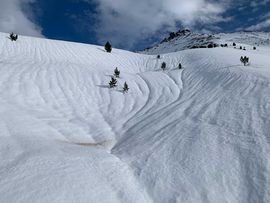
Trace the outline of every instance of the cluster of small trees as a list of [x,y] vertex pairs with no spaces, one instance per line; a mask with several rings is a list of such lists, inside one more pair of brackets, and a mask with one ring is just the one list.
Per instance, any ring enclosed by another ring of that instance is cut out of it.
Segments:
[[[162,61],[161,68],[163,71],[165,70],[167,65],[165,64],[167,63],[163,62]],[[179,62],[178,69],[182,69],[182,64],[180,63]]]
[[248,65],[249,63],[249,57],[243,56],[245,57],[241,56],[240,60],[242,64],[243,62],[244,66]]
[[[242,50],[246,50],[246,47],[239,46],[239,49]],[[224,47],[228,47],[228,44],[222,44],[219,46]],[[236,48],[236,44],[234,41],[232,45],[235,49]],[[256,50],[256,48],[254,45],[253,50]]]
[[246,48],[241,46],[238,48],[241,50],[246,50]]
[[[242,50],[246,50],[246,47],[239,46],[239,49]],[[233,42],[233,45],[235,49],[236,47],[236,43]],[[254,45],[253,50],[256,50],[256,47]]]
[[[165,70],[167,65],[165,64],[167,63],[163,62],[162,61],[161,68],[163,71]],[[179,62],[178,69],[182,69],[182,64],[180,63]]]
[[[115,79],[120,77],[120,72],[117,67],[116,67],[114,71],[114,75],[115,76],[111,77],[111,81],[109,83],[110,88],[113,88],[117,86],[117,79]],[[245,56],[241,56],[240,60],[244,65],[245,66],[249,64],[249,58]],[[109,54],[112,50],[112,47],[110,43],[108,41],[105,45],[105,49]],[[128,92],[129,88],[127,83],[125,81],[123,88],[123,93],[124,93]],[[165,62],[162,62],[161,67],[161,68],[163,71],[165,70],[167,66]],[[228,44],[221,44],[221,47],[228,47]],[[180,63],[179,62],[178,69],[182,69],[182,64]],[[246,50],[246,48],[241,46],[238,48],[245,50]],[[213,44],[209,44],[212,45],[207,47],[209,48],[213,48],[214,46]],[[157,55],[157,59],[159,59],[162,57],[159,55]],[[233,44],[234,48],[236,45],[234,42]],[[256,47],[253,47],[253,50],[256,50]]]
[[[118,84],[117,78],[121,77],[120,76],[120,70],[118,70],[117,66],[114,71],[114,76],[112,76],[110,81],[109,82],[109,87],[112,88],[118,87],[117,86],[117,82]],[[111,53],[112,49],[112,45],[108,42],[106,42],[106,45],[105,43],[104,47],[106,51],[106,52]],[[123,88],[123,93],[127,93],[129,89],[128,85],[125,81]]]
[[215,48],[219,46],[218,44],[214,43],[209,43],[211,44],[206,45],[208,44],[202,45],[194,45],[190,48],[192,49],[203,48]]
[[228,44],[226,43],[224,44],[219,45],[222,47],[228,47]]
[[[117,66],[114,71],[114,76],[112,76],[110,81],[109,83],[109,87],[112,88],[116,87],[117,86],[117,82],[118,82],[116,78],[119,78],[120,76],[120,70],[118,70]],[[128,85],[125,81],[123,88],[123,93],[127,93],[129,89]]]
[[[239,49],[242,50],[246,50],[246,47],[239,46]],[[219,46],[224,47],[228,47],[228,44],[222,44]],[[236,48],[236,44],[234,41],[232,45],[235,49]],[[256,48],[254,45],[253,50],[256,50]]]
[[[162,61],[161,68],[163,71],[165,70],[167,65],[165,64],[167,63],[163,62]],[[178,69],[182,69],[182,64],[180,63],[179,62]],[[157,59],[160,59],[160,55],[157,55]]]

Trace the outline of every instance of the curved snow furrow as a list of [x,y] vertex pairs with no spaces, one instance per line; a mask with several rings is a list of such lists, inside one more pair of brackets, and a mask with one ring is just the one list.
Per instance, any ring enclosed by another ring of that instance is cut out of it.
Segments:
[[[180,100],[181,94],[181,90],[178,89],[178,94],[172,94],[176,96],[170,97],[166,93],[162,92],[163,93],[159,95],[166,95],[166,97],[170,98],[171,102],[165,101],[164,104],[166,105],[158,104],[158,100],[162,100],[160,96],[156,96],[153,92],[150,91],[149,95],[154,95],[153,98],[154,98],[158,99],[154,101],[151,101],[151,97],[141,111],[135,115],[134,118],[136,121],[136,126],[140,126],[139,128],[142,128],[141,127],[140,123],[144,125],[142,126],[148,126],[151,130],[151,126],[155,126],[157,122],[151,122],[154,120],[151,118],[164,118],[161,120],[166,120],[167,115],[170,115],[170,111],[171,112],[175,111],[170,109],[177,109],[177,106],[182,105],[183,102],[181,98]],[[167,77],[164,81],[162,78],[162,85],[166,86],[170,86],[164,83],[165,80],[168,80],[168,75]],[[181,80],[180,80],[181,82],[179,83],[181,88],[183,85]],[[137,119],[137,117],[142,117],[139,115],[143,115],[143,118]],[[179,85],[174,82],[174,79],[173,81],[177,88]],[[129,134],[131,129],[130,129],[125,133]],[[177,71],[182,75],[180,70]],[[156,79],[158,77],[154,77],[156,81]],[[138,131],[136,129],[136,127],[134,131]],[[147,82],[147,79],[144,80]],[[154,105],[158,105],[158,107],[156,106]],[[151,107],[146,107],[149,106]]]
[[[270,157],[267,155],[270,149],[267,140],[268,132],[258,130],[268,128],[269,119],[264,116],[260,121],[262,104],[258,104],[258,99],[270,94],[268,86],[259,75],[254,75],[250,72],[238,72],[247,70],[241,68],[233,70],[220,69],[223,65],[209,58],[201,61],[198,57],[199,66],[187,67],[183,74],[184,86],[182,98],[174,104],[152,115],[143,122],[138,123],[126,131],[129,136],[120,140],[113,149],[113,153],[119,156],[130,164],[137,171],[140,181],[148,185],[148,192],[155,201],[177,200],[202,202],[206,201],[213,202],[222,201],[229,197],[231,201],[247,202],[251,200],[255,202],[266,202],[270,197],[266,191],[269,186],[269,167],[267,163]],[[221,169],[226,168],[221,179],[213,178],[213,174],[219,175],[215,168]],[[178,192],[171,189],[155,187],[161,182],[167,186],[171,184],[171,188],[179,188]],[[193,187],[198,193],[191,191],[187,192],[185,188]],[[212,188],[218,191],[219,197],[211,193]],[[168,154],[172,149],[179,149],[178,153]],[[265,115],[270,115],[269,109],[263,109]],[[193,183],[205,186],[203,187],[195,188]],[[183,142],[188,142],[182,150],[181,146]],[[175,181],[178,177],[182,181]],[[188,140],[195,144],[190,145]],[[236,183],[232,180],[236,177]],[[177,166],[171,168],[172,164]],[[178,159],[183,156],[183,160]],[[166,163],[167,159],[171,163]],[[213,169],[210,164],[214,164]],[[168,174],[173,175],[168,178]],[[181,177],[186,177],[187,181]]]
[[134,113],[130,118],[126,119],[125,123],[123,124],[123,128],[126,128],[127,123],[131,121],[134,117],[137,117],[139,113],[141,113],[142,110],[147,106],[149,99],[150,90],[148,85],[144,79],[139,75],[141,74],[136,74],[138,77],[140,81],[138,84],[137,82],[137,84],[139,88],[139,90],[142,94],[142,98],[145,98],[145,102],[144,100],[143,105],[140,106],[137,111],[134,111]]
[[148,96],[149,95],[147,100],[140,110],[131,118],[133,119],[128,119],[125,123],[124,127],[128,129],[131,128],[127,126],[137,125],[140,126],[139,123],[142,123],[147,121],[149,117],[156,112],[157,112],[174,102],[179,96],[180,95],[180,91],[174,80],[171,79],[167,74],[156,72],[151,72],[147,73],[139,74],[139,76],[143,79],[149,90]]
[[[22,72],[16,72],[20,74],[18,74],[18,80],[13,74],[12,79],[18,82],[18,87],[21,89],[15,90],[18,88],[14,87],[11,87],[12,91],[21,92],[20,97],[22,98],[17,102],[25,105],[25,107],[29,106],[29,109],[44,108],[46,104],[50,106],[54,109],[54,113],[58,112],[62,114],[61,118],[65,120],[72,119],[69,117],[73,116],[74,112],[72,108],[72,103],[69,98],[75,99],[78,94],[72,95],[74,94],[67,94],[64,89],[69,86],[69,82],[73,81],[72,79],[69,81],[65,81],[61,80],[59,83],[59,76],[70,74],[64,71],[59,72],[55,72],[61,67],[50,64],[52,67],[45,71],[48,68],[44,68],[44,74],[45,73],[43,82],[40,84],[45,84],[49,83],[51,85],[47,87],[43,87],[39,85],[41,78],[37,80],[37,85],[32,83],[33,79],[30,75],[30,73],[33,74],[38,70],[41,71],[39,67],[38,69],[36,64],[32,69],[22,69],[21,67]],[[38,97],[37,91],[34,91],[37,86],[39,87],[42,98],[40,100],[36,98]],[[16,84],[16,83],[9,80],[9,84]],[[40,101],[45,101],[45,104],[43,105],[40,104]],[[55,127],[56,123],[53,118],[53,124]],[[93,104],[87,104],[87,106],[93,106]],[[58,81],[55,81],[54,78],[58,78]],[[75,86],[74,90],[79,91]],[[42,63],[41,68],[45,66]],[[77,81],[75,82],[78,84],[81,82]],[[33,95],[33,99],[31,99],[31,95]],[[92,87],[94,85],[88,84]],[[61,85],[65,83],[65,86]],[[30,105],[34,103],[34,106]],[[75,117],[79,117],[77,114]]]
[[[68,120],[68,125],[74,128],[74,132],[80,132],[80,136],[72,135],[68,135],[69,139],[71,138],[73,142],[87,142],[88,139],[93,139],[98,142],[105,141],[108,139],[113,139],[112,135],[111,127],[107,126],[103,116],[100,113],[96,112],[97,107],[96,107],[95,103],[85,100],[84,99],[86,93],[81,91],[77,86],[73,86],[72,84],[78,84],[81,82],[79,81],[74,82],[70,82],[74,80],[73,75],[76,74],[69,71],[65,74],[63,74],[63,71],[57,73],[57,86],[60,87],[60,92],[64,95],[60,97],[65,101],[66,108],[63,109],[63,105],[61,102],[57,108],[57,109],[61,110],[62,109],[65,116]],[[62,126],[61,122],[59,127],[63,131],[67,131],[63,129],[65,125]],[[89,86],[94,86],[94,84],[91,84],[91,80],[89,77]],[[103,136],[105,135],[104,131],[109,131],[105,137]],[[91,132],[90,129],[95,129],[95,133]],[[103,127],[98,127],[102,123]],[[96,124],[92,123],[95,119]],[[68,77],[63,78],[64,75]],[[77,105],[79,101],[80,105]]]
[[[119,126],[120,129],[123,130],[123,127],[129,119],[131,119],[139,112],[143,109],[147,102],[148,101],[149,89],[145,82],[140,76],[136,74],[136,75],[129,79],[130,80],[135,79],[135,80],[132,85],[132,90],[130,90],[129,94],[123,95],[124,97],[124,102],[120,113],[119,111],[119,115],[121,122]],[[135,93],[137,94],[135,97]]]
[[[180,99],[180,90],[177,97],[171,97],[173,98],[171,102],[165,102],[166,105],[162,107],[162,105],[159,105],[160,109],[155,106],[158,100],[151,102],[151,97],[146,104],[134,117],[134,118],[136,125],[134,125],[134,130],[133,127],[129,128],[126,126],[128,130],[127,129],[126,134],[134,135],[138,133],[143,129],[150,129],[151,132],[152,127],[150,126],[162,126],[156,131],[158,131],[163,128],[163,125],[157,125],[157,124],[160,120],[156,121],[158,117],[159,118],[162,118],[162,121],[166,121],[167,123],[167,115],[170,115],[170,112],[176,111],[174,110],[169,110],[171,109],[175,109],[176,106],[179,105],[179,101],[181,104],[182,102]],[[150,90],[150,95],[152,94],[154,98],[160,99],[159,96],[154,95]],[[166,95],[168,98],[167,94],[162,93],[161,95]],[[180,83],[182,88],[182,80]],[[162,85],[165,85],[163,80]],[[154,81],[158,77],[153,77],[155,78]],[[139,118],[142,116],[143,114],[143,118]],[[147,82],[147,79],[144,80]],[[169,79],[164,79],[167,80]]]
[[[134,116],[142,107],[146,102],[149,91],[143,80],[137,75],[123,73],[118,80],[118,86],[114,89],[110,89],[101,87],[100,89],[98,86],[99,91],[102,96],[98,97],[101,99],[97,102],[104,104],[100,108],[100,110],[106,119],[110,126],[112,126],[115,133],[118,138],[122,136],[123,132],[123,125],[125,125],[125,122]],[[123,94],[121,85],[122,86],[125,80],[127,81],[130,87],[130,90],[128,94]],[[106,94],[109,93],[109,95]]]
[[[122,104],[118,102],[119,103],[114,103],[114,101],[118,101],[118,98],[117,99],[115,98],[114,100],[115,95],[115,91],[114,90],[109,92],[113,93],[109,95],[111,95],[108,99],[110,100],[109,105],[110,105],[107,109],[107,111],[102,112],[106,112],[107,116],[111,114],[112,115],[108,117],[112,117],[114,114],[114,117],[118,118],[118,123],[114,120],[110,121],[109,122],[111,126],[117,126],[117,129],[121,128],[121,126],[126,124],[129,119],[127,118],[132,118],[133,117],[139,113],[144,114],[140,111],[143,109],[145,110],[145,107],[146,103],[144,106],[140,105],[140,110],[138,110],[132,109],[126,116],[122,113],[128,109],[127,105]],[[161,88],[162,92],[164,88],[165,94],[163,93],[160,94],[165,96],[167,93],[165,92],[172,92],[169,94],[176,94],[174,89],[170,89],[171,85],[169,83],[169,85],[165,83],[165,85],[162,85]],[[155,102],[159,101],[168,104],[168,102],[167,101],[163,101],[162,97],[158,96],[153,97],[159,99]],[[110,112],[113,108],[115,110],[114,106],[118,106],[120,111],[116,112],[115,111],[110,113]],[[142,60],[137,60],[141,62],[137,63],[139,64],[133,64],[130,66],[137,66],[141,65],[141,63],[145,65],[146,66]],[[164,81],[171,80],[167,75],[164,75],[165,77]],[[123,78],[125,78],[128,76],[122,75],[120,78],[120,82],[122,82]],[[176,99],[174,95],[173,98],[170,97],[172,96],[168,96],[165,98],[170,100],[172,99]],[[124,98],[128,98],[131,93],[132,96],[132,90],[135,88],[132,88],[131,92],[124,97]],[[133,80],[138,80],[135,78],[131,78],[127,81]],[[137,100],[136,98],[132,98],[134,99],[129,101]],[[124,120],[120,117],[124,117],[125,119]],[[116,93],[119,89],[117,87]],[[122,95],[117,95],[117,97],[119,97]],[[174,84],[176,87],[177,88],[177,84]],[[151,69],[154,70],[153,66]],[[170,88],[167,90],[168,86]],[[134,112],[138,111],[138,113],[136,113]],[[145,60],[146,62],[149,60]],[[164,83],[163,81],[160,83]],[[134,116],[130,116],[133,115],[134,113]],[[132,60],[135,61],[137,61],[136,60]],[[174,82],[174,80],[171,81]],[[128,63],[130,62],[125,62]],[[137,81],[135,82],[138,83]]]
[[[174,101],[178,96],[180,91],[177,86],[174,82],[167,74],[161,73],[150,73],[148,76],[148,73],[144,73],[146,74],[141,74],[141,76],[147,84],[147,85],[150,90],[149,94],[150,98],[148,99],[147,106],[144,107],[144,112],[142,112],[142,114],[146,114],[150,111],[152,110],[157,111],[165,106],[170,105],[170,103]],[[153,83],[153,77],[155,81]]]
[[[267,56],[257,52],[223,49],[186,50],[182,52],[162,55],[158,61],[155,56],[146,56],[116,49],[111,53],[106,53],[101,47],[22,37],[16,42],[0,40],[7,50],[1,53],[0,73],[0,154],[2,161],[0,165],[0,200],[31,202],[37,200],[55,202],[63,201],[128,202],[268,202],[270,198],[269,190],[270,176],[269,161],[270,147],[270,104],[270,76],[268,68],[263,62]],[[109,89],[107,85],[115,67],[119,68],[121,72],[117,88]],[[243,53],[251,57],[253,63],[247,67],[241,66],[239,59]],[[130,90],[126,95],[121,92],[124,81],[129,84]],[[164,60],[168,68],[162,72],[160,66]],[[175,70],[181,61],[184,70]],[[113,146],[112,154],[108,153]]]
[[[27,69],[28,70],[25,66],[14,66],[20,70],[14,71],[14,74],[10,76],[6,82],[4,82],[3,87],[5,91],[6,95],[9,99],[13,97],[15,99],[12,101],[18,101],[19,104],[21,100],[22,102],[22,97],[23,97],[20,93],[20,91],[24,91],[25,89],[25,84],[21,85],[20,81],[21,79],[21,75],[27,73]],[[9,67],[8,65],[7,67]],[[22,103],[21,105],[23,105]]]
[[[256,143],[252,137],[248,138],[243,135],[249,135],[247,134],[255,135],[252,129],[258,129],[258,122],[253,119],[254,114],[255,116],[256,109],[252,110],[246,103],[232,103],[236,98],[240,98],[237,100],[241,101],[243,96],[249,97],[253,89],[255,91],[254,85],[251,85],[248,79],[244,77],[239,77],[235,82],[231,83],[229,89],[238,91],[234,91],[234,95],[230,96],[228,100],[221,106],[224,106],[220,114],[215,116],[216,118],[210,120],[215,120],[217,124],[223,123],[221,127],[224,131],[224,121],[229,121],[233,118],[241,118],[242,122],[237,122],[236,128],[232,127],[235,126],[232,122],[225,125],[228,127],[226,132],[230,132],[232,135],[243,134],[241,140],[241,144],[239,142],[236,146],[236,149],[239,149],[239,145],[243,145],[243,141],[250,139],[251,145],[246,147],[247,149],[254,148],[253,144],[259,144],[256,140]],[[241,165],[243,161],[243,169],[248,169],[247,164],[244,160],[248,160],[249,155],[245,156],[242,155],[246,153],[241,152],[239,155],[235,154],[234,156],[239,157]],[[259,166],[261,162],[255,159],[251,162]],[[229,110],[229,118],[228,115],[228,106],[229,102],[231,109],[233,106],[233,110]],[[252,183],[252,186],[259,184],[255,182],[249,182]],[[213,110],[213,112],[220,112],[220,110]],[[243,181],[247,179],[247,177],[243,177]],[[253,196],[252,194],[253,198],[256,198],[254,193]],[[234,116],[235,112],[240,112],[235,115]],[[261,157],[260,153],[257,157]],[[209,116],[202,116],[204,117],[210,117]],[[248,171],[247,174],[251,174]],[[261,180],[266,178],[260,178]],[[243,91],[245,94],[243,95]],[[236,129],[236,131],[232,130]],[[191,113],[194,114],[194,112]]]
[[[123,74],[125,78],[121,79],[121,83],[127,78],[131,88],[130,94],[124,95],[120,92],[114,91],[108,94],[108,89],[97,87],[102,80],[101,75],[107,70],[113,71],[115,64],[124,64],[127,68],[120,72],[136,72],[137,67],[133,70],[132,60],[129,56],[123,63],[121,54],[117,57],[108,54],[100,50],[93,52],[94,47],[85,46],[85,54],[82,45],[77,46],[77,51],[82,51],[80,56],[71,50],[73,46],[62,46],[61,43],[52,46],[50,41],[44,41],[36,39],[32,42],[26,42],[22,37],[21,40],[9,46],[5,64],[8,72],[1,75],[1,99],[11,103],[10,110],[14,111],[7,121],[0,120],[0,126],[5,126],[5,121],[11,124],[15,130],[7,131],[7,138],[3,138],[1,132],[1,153],[5,142],[14,147],[9,156],[10,162],[16,170],[8,170],[7,156],[3,157],[5,161],[1,162],[2,172],[1,177],[1,199],[11,201],[23,201],[28,202],[38,198],[42,201],[54,202],[61,201],[96,201],[152,202],[146,193],[143,185],[139,185],[130,168],[124,163],[100,147],[84,147],[100,141],[107,141],[115,138],[114,131],[112,124],[119,124],[124,121],[129,113],[135,113],[143,103],[138,98],[142,95],[135,92],[140,91],[145,95],[145,87],[137,84],[142,81],[136,77]],[[107,107],[107,112],[100,108],[106,94],[111,98],[112,105]],[[124,118],[119,122],[106,123],[116,117],[120,115],[124,113]],[[9,136],[22,145],[21,149],[9,141]],[[58,142],[57,140],[64,141],[68,140],[71,144]],[[105,57],[111,58],[107,62],[103,62]],[[118,102],[120,104],[119,108],[114,108]],[[22,108],[22,112],[12,106]],[[0,72],[4,72],[3,65]],[[96,71],[98,67],[102,71]],[[26,120],[22,126],[22,120]],[[22,153],[21,157],[16,155]],[[80,142],[80,146],[75,144]],[[137,85],[141,87],[136,89]]]

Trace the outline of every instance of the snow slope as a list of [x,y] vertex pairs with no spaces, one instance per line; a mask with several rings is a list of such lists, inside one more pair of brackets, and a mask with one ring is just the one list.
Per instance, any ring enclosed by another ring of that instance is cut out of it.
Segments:
[[238,48],[241,46],[253,49],[253,46],[260,47],[270,46],[270,32],[246,32],[226,33],[210,34],[206,34],[194,33],[188,30],[181,30],[175,33],[171,33],[169,37],[165,38],[162,42],[152,47],[146,49],[141,53],[148,54],[161,54],[173,52],[200,47],[201,48],[206,48],[210,44],[214,44],[218,45],[225,44],[232,47],[233,43],[236,43],[236,47]]
[[[197,49],[165,54],[158,60],[155,56],[139,54],[116,49],[110,54],[104,52],[102,47],[89,45],[25,37],[20,37],[16,43],[6,38],[7,34],[0,33],[0,202],[233,202],[270,202],[270,64],[269,60],[270,48],[261,47],[255,51],[249,49],[245,51],[231,48]],[[116,66],[121,70],[120,85],[115,89],[109,89],[107,85]],[[250,57],[251,65],[244,67],[238,60],[242,54]],[[131,90],[126,94],[121,93],[121,87],[126,80]],[[167,64],[167,70],[161,72],[160,67],[164,60]],[[183,66],[183,70],[176,69],[180,61]]]

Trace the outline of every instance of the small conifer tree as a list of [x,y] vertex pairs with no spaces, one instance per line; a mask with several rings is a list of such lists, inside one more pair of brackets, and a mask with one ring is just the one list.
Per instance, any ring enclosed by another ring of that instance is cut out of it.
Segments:
[[13,31],[10,35],[10,40],[12,41],[16,41],[18,39],[18,35],[13,33]]
[[233,42],[233,46],[236,46],[236,43]]
[[126,82],[125,81],[123,89],[123,93],[127,93],[129,89],[129,88]]
[[110,88],[113,88],[117,86],[117,80],[113,77],[111,77],[111,81],[109,83]]
[[157,55],[157,59],[160,59],[160,55]]
[[181,69],[182,69],[182,66],[180,62],[178,68]]
[[242,49],[242,46],[240,46],[240,49]]
[[117,78],[119,78],[120,74],[120,72],[117,67],[116,67],[114,71],[114,76]]
[[107,42],[104,47],[107,52],[110,53],[111,53],[112,49],[112,47],[110,43],[108,42]]
[[256,47],[254,45],[253,50],[256,50]]
[[243,62],[244,66],[248,65],[249,61],[249,58],[245,56],[243,56],[245,57],[241,56],[240,60],[242,64]]
[[164,61],[161,66],[161,69],[164,71],[166,67],[166,63]]

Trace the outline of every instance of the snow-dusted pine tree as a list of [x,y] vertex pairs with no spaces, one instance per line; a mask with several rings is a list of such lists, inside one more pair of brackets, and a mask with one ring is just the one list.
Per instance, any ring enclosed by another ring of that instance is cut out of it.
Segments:
[[120,72],[117,67],[116,67],[114,71],[114,76],[117,78],[119,78],[120,74]]
[[18,35],[13,33],[13,31],[10,35],[10,40],[12,41],[16,41],[18,39]]
[[129,88],[126,82],[125,81],[123,89],[123,93],[127,93],[129,89]]
[[105,45],[105,47],[104,47],[107,52],[110,53],[112,51],[112,47],[110,43],[108,41]]
[[166,67],[166,63],[164,61],[161,66],[161,69],[164,71]]
[[117,80],[113,77],[111,77],[111,81],[109,83],[110,88],[113,88],[117,86]]

